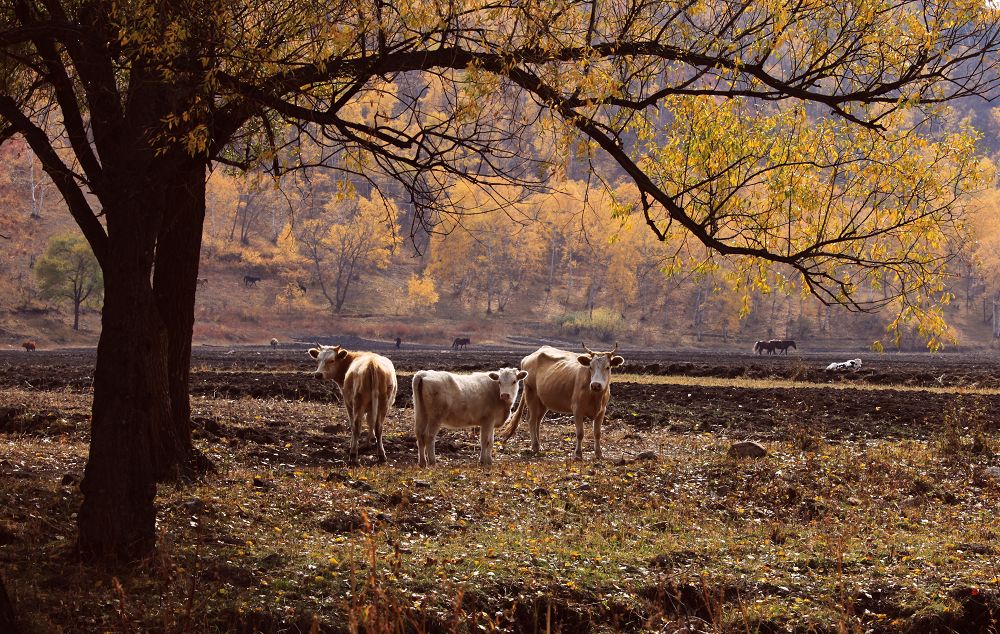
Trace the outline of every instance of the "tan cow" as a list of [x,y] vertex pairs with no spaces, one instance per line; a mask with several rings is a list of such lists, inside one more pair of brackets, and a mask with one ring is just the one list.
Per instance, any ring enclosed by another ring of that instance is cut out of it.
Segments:
[[509,440],[516,430],[526,408],[533,451],[540,451],[539,435],[541,422],[547,412],[552,411],[573,415],[576,426],[576,440],[575,459],[582,459],[583,420],[590,417],[593,421],[596,460],[601,458],[601,428],[610,394],[611,368],[624,364],[624,358],[615,355],[618,345],[611,352],[594,352],[581,343],[586,353],[582,355],[548,346],[543,347],[522,359],[521,368],[530,374],[524,384],[524,394],[517,408],[505,424],[506,434],[502,442]]
[[518,385],[529,373],[512,368],[503,368],[495,372],[479,372],[468,375],[460,375],[447,372],[426,370],[417,372],[412,379],[415,430],[419,466],[431,466],[435,464],[435,439],[440,428],[458,429],[472,427],[480,427],[480,464],[491,465],[495,428],[504,422],[517,398]]
[[321,346],[309,349],[308,353],[312,358],[317,359],[319,364],[314,374],[316,378],[334,381],[340,389],[351,427],[351,440],[349,456],[349,464],[358,464],[358,448],[362,419],[367,416],[370,437],[376,444],[379,463],[387,460],[383,444],[383,427],[390,405],[394,402],[397,390],[397,384],[394,366],[388,358],[369,352],[351,352],[338,346]]

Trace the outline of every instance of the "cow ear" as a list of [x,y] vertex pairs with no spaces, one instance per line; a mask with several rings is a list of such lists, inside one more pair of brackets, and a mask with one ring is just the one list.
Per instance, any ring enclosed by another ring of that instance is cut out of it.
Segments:
[[591,362],[591,357],[588,355],[581,355],[577,357],[579,363],[585,366],[589,366]]
[[528,377],[528,372],[523,370],[522,370],[518,372],[516,376],[516,380],[520,381]]
[[339,359],[345,359],[348,354],[347,350],[341,349],[336,353],[336,358]]
[[625,361],[623,357],[619,356],[615,356],[611,358],[610,364],[612,367],[616,367],[622,365]]
[[489,372],[488,374],[489,378],[493,380],[494,381],[499,381],[500,377],[498,373],[496,372]]
[[320,351],[318,348],[310,348],[308,351],[309,356],[313,358],[314,359],[318,358]]

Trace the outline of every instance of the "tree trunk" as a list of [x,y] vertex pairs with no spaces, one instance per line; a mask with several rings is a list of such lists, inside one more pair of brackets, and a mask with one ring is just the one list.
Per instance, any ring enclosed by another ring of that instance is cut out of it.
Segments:
[[[78,515],[80,553],[86,558],[103,562],[132,561],[151,554],[155,547],[155,496],[157,476],[164,470],[159,430],[172,426],[167,367],[168,336],[150,282],[156,236],[160,222],[155,210],[157,201],[146,192],[144,196],[123,196],[112,205],[103,202],[108,222],[108,251],[103,265],[105,297],[95,373],[90,451],[81,487],[84,499]],[[143,213],[137,211],[145,201]]]
[[79,324],[80,306],[82,302],[78,300],[74,299],[74,317],[73,330],[78,332],[79,328]]
[[176,180],[170,179],[166,200],[171,206],[171,211],[158,236],[153,281],[153,287],[159,312],[166,328],[168,338],[167,367],[172,424],[161,428],[158,445],[164,452],[161,461],[167,471],[162,476],[172,478],[176,476],[191,477],[213,466],[194,451],[191,438],[189,386],[191,347],[193,331],[195,301],[205,209],[205,177],[203,165],[185,168]]

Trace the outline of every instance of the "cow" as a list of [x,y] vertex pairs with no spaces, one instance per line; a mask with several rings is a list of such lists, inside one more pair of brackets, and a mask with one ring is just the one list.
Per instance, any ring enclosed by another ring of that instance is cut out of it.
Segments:
[[261,281],[263,279],[260,277],[252,276],[248,275],[244,275],[243,282],[246,287],[256,287],[257,282]]
[[502,368],[493,372],[479,372],[468,375],[460,375],[442,371],[424,370],[417,372],[412,379],[415,430],[419,466],[433,466],[435,462],[435,439],[440,428],[457,429],[475,427],[480,428],[480,465],[492,465],[492,453],[495,428],[506,420],[517,397],[520,382],[528,376],[528,372],[511,368]]
[[576,426],[576,438],[575,459],[582,460],[583,423],[585,418],[593,419],[595,459],[602,459],[601,429],[610,395],[611,369],[624,364],[624,358],[615,355],[619,344],[610,352],[594,352],[581,343],[586,354],[580,354],[546,346],[523,358],[519,367],[529,373],[524,383],[523,396],[515,411],[504,425],[505,435],[503,442],[511,439],[526,408],[533,452],[540,452],[539,434],[541,421],[549,410],[572,415]]
[[273,338],[270,340],[270,344],[272,348],[276,348],[279,344],[279,342],[277,338]]
[[323,380],[333,380],[340,389],[351,428],[351,439],[348,464],[358,465],[358,448],[362,419],[367,417],[369,428],[369,437],[376,444],[378,461],[385,462],[386,456],[383,441],[383,427],[389,408],[395,400],[397,389],[397,382],[393,364],[388,358],[369,352],[351,352],[339,346],[320,346],[308,349],[308,354],[319,362],[313,377]]
[[456,350],[459,349],[465,349],[465,347],[471,343],[469,338],[460,337],[453,340],[452,349]]
[[301,281],[297,281],[296,283],[300,291],[304,294],[306,294],[308,289],[307,288]]
[[206,278],[199,278],[201,277],[197,278],[197,284],[198,286],[207,285],[208,279]]
[[34,341],[24,341],[21,345],[25,350],[27,352],[36,351],[36,345]]
[[795,341],[791,340],[772,340],[767,343],[776,351],[782,351],[786,355],[787,355],[789,347],[797,349]]
[[825,369],[827,371],[855,371],[861,368],[862,364],[862,360],[858,358],[842,362],[834,362],[828,365]]

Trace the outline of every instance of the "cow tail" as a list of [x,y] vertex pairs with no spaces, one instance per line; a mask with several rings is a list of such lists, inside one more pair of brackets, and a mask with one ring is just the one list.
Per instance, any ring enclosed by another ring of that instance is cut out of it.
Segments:
[[368,370],[371,394],[371,401],[370,405],[371,411],[371,432],[375,433],[375,425],[379,418],[380,409],[379,404],[380,390],[377,364],[372,361],[369,365]]
[[502,442],[506,443],[514,434],[522,417],[525,406],[526,399],[524,394],[522,393],[518,406],[511,415],[504,423],[499,431],[504,434]]

